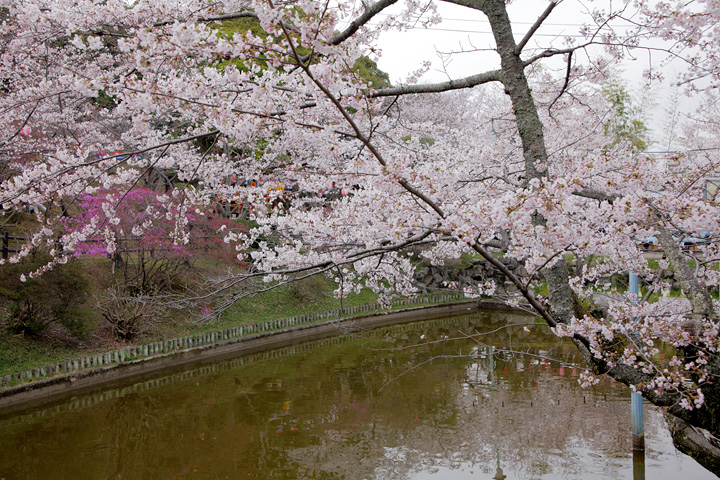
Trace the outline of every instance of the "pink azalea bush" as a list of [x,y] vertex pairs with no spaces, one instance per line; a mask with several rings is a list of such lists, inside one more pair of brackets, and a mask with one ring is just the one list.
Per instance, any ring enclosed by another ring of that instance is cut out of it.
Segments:
[[166,197],[146,188],[136,188],[126,192],[101,191],[97,193],[83,195],[77,201],[77,206],[80,212],[78,216],[66,219],[67,234],[71,236],[82,232],[81,240],[74,246],[73,256],[108,256],[118,251],[139,250],[151,250],[184,257],[192,256],[185,239],[172,237],[178,223],[190,222],[192,215],[179,219],[180,212],[177,206],[169,206]]

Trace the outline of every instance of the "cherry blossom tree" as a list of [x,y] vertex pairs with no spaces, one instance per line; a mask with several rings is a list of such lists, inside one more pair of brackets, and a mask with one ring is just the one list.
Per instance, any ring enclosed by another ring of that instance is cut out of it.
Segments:
[[[718,288],[718,205],[714,198],[704,199],[705,178],[715,174],[719,158],[708,149],[703,156],[677,155],[667,170],[621,135],[608,139],[608,124],[618,113],[601,93],[608,63],[641,48],[658,51],[657,45],[642,43],[653,36],[673,43],[661,50],[688,62],[688,85],[700,88],[717,83],[718,5],[715,1],[658,4],[651,1],[593,2],[597,9],[587,14],[584,40],[561,47],[542,47],[533,35],[563,2],[553,0],[521,39],[515,39],[505,0],[443,0],[484,14],[492,30],[500,67],[444,82],[423,84],[410,79],[392,88],[368,83],[354,67],[360,57],[376,51],[380,32],[439,22],[435,2],[417,0],[360,2],[241,0],[213,1],[125,0],[1,0],[2,34],[1,163],[13,172],[2,177],[0,201],[4,210],[23,209],[29,204],[56,204],[108,189],[132,189],[150,169],[175,169],[179,180],[199,187],[171,190],[167,200],[183,211],[201,210],[209,195],[239,195],[244,203],[255,204],[256,229],[227,237],[252,263],[252,268],[221,283],[230,292],[259,276],[278,281],[322,272],[339,279],[339,296],[366,285],[386,295],[417,293],[413,272],[419,263],[439,264],[468,253],[497,268],[531,309],[560,335],[571,337],[596,375],[606,373],[627,384],[686,425],[720,437],[720,406],[717,310],[709,291]],[[350,193],[328,203],[296,194],[286,210],[268,209],[270,197],[285,194],[257,185],[234,190],[224,181],[230,173],[249,180],[281,175],[295,180],[303,192],[324,192],[339,187]],[[647,298],[616,297],[602,310],[592,302],[605,277],[637,273],[649,286]],[[36,236],[19,257],[45,242],[54,245],[58,218],[46,214]],[[656,236],[666,256],[655,269],[638,250],[637,240]],[[75,251],[94,229],[91,219],[85,228],[62,235],[63,252]],[[669,273],[683,294],[681,299],[650,301],[650,294],[668,286]],[[94,225],[117,222],[112,200],[99,209]],[[230,32],[220,26],[240,18],[260,27]],[[495,284],[468,286],[467,295],[495,295]],[[553,57],[566,63],[559,76],[539,66]],[[184,215],[176,216],[175,244],[186,242]],[[680,248],[687,238],[704,238],[690,253]],[[610,27],[620,20],[634,26],[620,34]],[[508,269],[508,259],[521,263],[523,269]],[[547,285],[547,296],[534,294],[540,284]],[[96,157],[101,150],[124,153]],[[708,444],[710,460],[720,458]]]

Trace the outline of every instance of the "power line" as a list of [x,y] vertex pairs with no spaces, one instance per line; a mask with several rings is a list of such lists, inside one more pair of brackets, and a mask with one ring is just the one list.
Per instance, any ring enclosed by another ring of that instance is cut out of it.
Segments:
[[[409,30],[439,31],[447,32],[462,33],[486,34],[490,35],[493,33],[489,31],[473,30],[450,29],[446,28],[437,28],[431,27],[427,28],[421,27],[410,27]],[[577,34],[550,34],[536,33],[532,36],[552,37],[559,38],[557,37],[572,38],[585,38],[585,35]],[[524,33],[515,33],[514,31],[513,35],[524,35]]]
[[[461,22],[482,23],[488,23],[488,21],[483,19],[470,19],[448,18],[442,17],[442,21],[457,21]],[[577,27],[581,27],[588,26],[585,24],[561,23],[547,23],[545,22],[541,25],[546,26],[558,26]],[[512,24],[523,25],[533,25],[535,22],[511,21]],[[607,25],[612,28],[625,27],[620,25]]]
[[[441,17],[441,23],[448,21],[453,21],[471,23],[480,23],[488,25],[490,24],[486,19],[452,18]],[[576,27],[581,27],[592,26],[587,24],[571,23],[550,23],[544,22],[542,26]],[[621,25],[606,25],[607,27],[615,29],[616,28],[631,28],[635,25],[627,24],[629,25]],[[510,21],[514,25],[534,25],[534,22],[516,21]],[[380,13],[376,16],[386,16],[384,17],[398,16],[385,13]]]

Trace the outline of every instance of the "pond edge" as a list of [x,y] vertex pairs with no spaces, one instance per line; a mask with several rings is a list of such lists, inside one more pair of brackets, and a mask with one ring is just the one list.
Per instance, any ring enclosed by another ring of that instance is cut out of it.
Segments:
[[355,332],[362,329],[375,328],[430,319],[445,316],[459,315],[482,310],[497,310],[512,311],[516,310],[504,303],[493,301],[466,301],[380,312],[275,330],[220,341],[210,344],[182,350],[176,350],[163,354],[84,370],[40,380],[0,390],[0,415],[4,416],[19,411],[68,398],[72,396],[110,387],[114,384],[153,376],[164,370],[168,370],[189,365],[215,362],[227,357],[240,356],[336,335]]

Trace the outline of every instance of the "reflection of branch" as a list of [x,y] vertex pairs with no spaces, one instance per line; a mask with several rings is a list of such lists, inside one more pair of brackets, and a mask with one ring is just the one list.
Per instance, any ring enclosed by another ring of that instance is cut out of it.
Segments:
[[[500,348],[480,342],[474,337],[485,335],[494,332],[486,332],[486,333],[471,335],[466,335],[466,338],[475,341],[478,345],[486,347],[493,347],[494,349],[493,353],[509,353],[515,355],[521,355],[533,358],[554,362],[561,365],[576,368],[587,371],[592,371],[591,368],[584,367],[578,364],[568,362],[547,356],[511,349],[506,349]],[[538,324],[529,324],[534,326],[538,326]],[[501,327],[495,331],[500,330],[505,327]],[[519,324],[515,324],[510,326],[521,325]]]
[[509,324],[488,332],[477,333],[472,335],[464,334],[462,337],[445,338],[438,340],[431,341],[398,347],[380,348],[369,348],[369,350],[378,351],[400,351],[439,343],[456,341],[460,340],[464,340],[469,338],[474,339],[475,337],[479,337],[495,333],[507,328],[533,326],[547,326],[546,324],[530,323],[519,323],[515,324]]
[[433,357],[425,361],[415,365],[407,369],[400,374],[396,376],[389,380],[381,386],[377,392],[378,395],[386,386],[392,383],[396,380],[418,368],[427,364],[437,359],[467,358],[470,355],[442,355]]
[[[408,368],[398,375],[392,378],[386,382],[378,389],[377,394],[381,393],[383,389],[398,379],[419,368],[438,359],[476,358],[476,355],[467,354],[465,355],[460,354],[458,355],[441,355],[432,357]],[[571,367],[586,371],[592,370],[576,363],[567,362],[543,355],[535,354],[511,349],[495,348],[494,353],[509,353],[515,355],[522,355],[532,358],[554,362],[560,365]],[[467,335],[466,338],[474,340],[480,345],[485,346],[489,346],[473,338],[473,336]],[[431,344],[436,342],[427,342],[427,343],[416,345],[418,346]],[[450,340],[441,340],[445,342]]]

